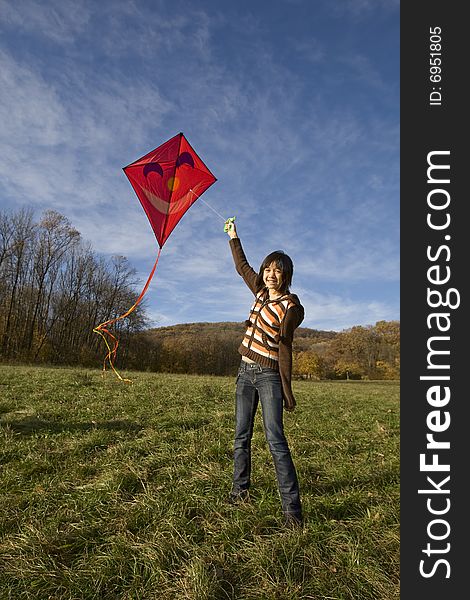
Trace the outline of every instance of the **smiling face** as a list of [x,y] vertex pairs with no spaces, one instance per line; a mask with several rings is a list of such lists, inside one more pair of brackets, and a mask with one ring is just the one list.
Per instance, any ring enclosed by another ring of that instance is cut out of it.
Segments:
[[291,259],[286,253],[280,250],[269,253],[262,262],[256,278],[255,287],[257,292],[267,288],[271,299],[278,298],[282,295],[290,293],[289,291],[293,273],[293,264]]
[[269,291],[270,295],[279,295],[282,286],[283,280],[283,275],[282,271],[274,261],[263,270],[263,281],[266,287]]

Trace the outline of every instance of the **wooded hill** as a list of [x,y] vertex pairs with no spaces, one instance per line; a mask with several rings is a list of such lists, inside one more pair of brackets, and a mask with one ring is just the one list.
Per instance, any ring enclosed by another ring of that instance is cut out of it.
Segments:
[[[400,359],[399,352],[399,321],[381,321],[372,326],[357,326],[341,332],[325,331],[299,327],[295,333],[293,348],[293,373],[295,377],[322,379],[398,379]],[[123,362],[127,367],[159,372],[190,373],[225,375],[235,375],[240,361],[238,349],[245,330],[244,322],[220,322],[216,323],[191,323],[150,329],[131,336]]]

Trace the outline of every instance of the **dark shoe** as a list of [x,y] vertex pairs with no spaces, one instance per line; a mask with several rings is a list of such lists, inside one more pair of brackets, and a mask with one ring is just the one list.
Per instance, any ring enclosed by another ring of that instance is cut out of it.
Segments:
[[249,501],[249,494],[248,490],[242,490],[242,491],[235,493],[236,492],[231,492],[226,499],[226,502],[234,505]]
[[284,525],[285,527],[294,528],[299,528],[303,526],[303,520],[302,515],[300,515],[296,513],[285,513],[284,516]]

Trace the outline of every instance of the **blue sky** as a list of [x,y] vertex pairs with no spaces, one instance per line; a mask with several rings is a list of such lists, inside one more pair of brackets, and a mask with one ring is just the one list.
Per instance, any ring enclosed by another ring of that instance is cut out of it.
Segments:
[[[152,1],[0,0],[0,202],[3,209],[31,206],[38,215],[51,208],[66,216],[98,254],[123,254],[138,271],[140,293],[159,250],[149,222],[121,168],[181,131],[218,179],[202,198],[225,217],[234,216],[248,259],[256,270],[267,253],[281,248],[291,256],[295,266],[292,290],[298,294],[306,310],[303,326],[336,331],[381,320],[399,320],[399,2],[395,0],[250,0]],[[145,298],[147,312],[154,326],[204,321],[240,321],[246,319],[252,296],[234,269],[222,220],[202,202],[195,202],[164,244],[157,271]]]

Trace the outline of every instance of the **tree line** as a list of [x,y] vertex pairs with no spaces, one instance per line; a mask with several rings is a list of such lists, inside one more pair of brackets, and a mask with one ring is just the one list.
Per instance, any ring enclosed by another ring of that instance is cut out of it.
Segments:
[[[64,216],[54,211],[46,211],[36,223],[31,210],[22,209],[14,213],[0,213],[0,360],[38,363],[97,366],[105,355],[103,340],[92,331],[96,325],[124,314],[139,296],[135,291],[135,271],[124,256],[113,256],[108,261],[94,253],[90,245],[84,243],[79,233]],[[186,324],[148,329],[144,303],[140,303],[130,315],[113,326],[120,343],[116,364],[118,368],[163,372],[234,375],[240,361],[238,348],[244,332],[244,324],[231,322]],[[341,332],[323,331],[301,327],[296,331],[293,348],[293,377],[313,379],[398,379],[400,370],[400,329],[398,321],[379,321],[375,325],[354,327]]]
[[[92,365],[103,356],[102,340],[92,331],[95,325],[124,313],[138,299],[133,287],[135,280],[135,271],[124,256],[114,256],[108,261],[96,255],[88,244],[83,242],[79,233],[64,216],[54,211],[45,211],[38,223],[34,220],[32,210],[22,209],[14,213],[0,212],[0,360]],[[144,312],[138,307],[128,318],[116,324],[116,329],[123,342],[144,325]]]
[[[293,377],[308,379],[399,379],[400,367],[400,330],[398,321],[379,321],[373,326],[356,326],[341,332],[324,331],[300,327],[296,332],[293,345]],[[224,322],[220,323],[191,323],[146,330],[134,336],[134,350],[128,357],[130,367],[134,364],[150,371],[202,374],[235,375],[241,358],[238,349],[245,330],[245,323]],[[136,349],[139,344],[146,347],[144,354]]]

